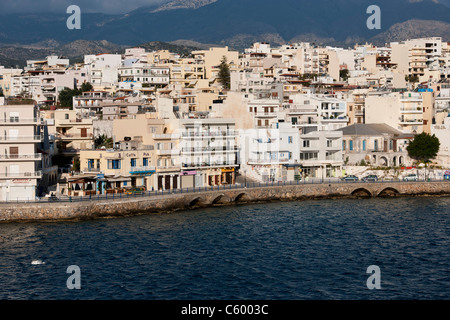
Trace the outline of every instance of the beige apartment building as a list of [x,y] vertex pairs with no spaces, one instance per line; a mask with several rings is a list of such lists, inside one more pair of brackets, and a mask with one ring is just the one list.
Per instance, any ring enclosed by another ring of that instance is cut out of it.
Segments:
[[[0,105],[0,201],[34,201],[37,196],[43,191],[40,185],[40,181],[43,177],[43,174],[47,174],[46,166],[50,164],[48,161],[47,154],[43,149],[44,136],[41,132],[41,128],[44,124],[39,115],[38,108],[32,104],[11,104],[5,105]],[[52,177],[52,182],[55,177]]]
[[384,123],[404,133],[420,133],[424,131],[424,110],[422,92],[400,92],[387,93],[370,92],[366,98],[365,103],[365,121],[367,124],[374,123]]
[[93,118],[82,118],[76,110],[60,109],[52,111],[48,111],[46,115],[49,134],[54,136],[56,145],[55,149],[60,153],[71,157],[79,156],[81,149],[92,149],[94,144],[93,127]]
[[207,50],[192,51],[192,54],[196,60],[203,62],[205,75],[205,79],[212,79],[216,77],[218,73],[218,67],[220,63],[224,56],[227,58],[227,62],[231,65],[231,69],[236,69],[239,64],[239,51],[229,51],[227,47],[220,48],[218,47],[214,47]]

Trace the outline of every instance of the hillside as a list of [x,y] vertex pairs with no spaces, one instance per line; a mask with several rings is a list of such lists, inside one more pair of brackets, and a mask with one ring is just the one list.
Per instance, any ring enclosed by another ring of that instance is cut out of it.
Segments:
[[[308,41],[325,44],[338,45],[351,45],[355,43],[375,40],[380,43],[402,40],[417,34],[428,34],[432,32],[450,42],[448,26],[450,22],[450,8],[434,0],[281,0],[275,2],[271,0],[178,0],[166,2],[161,5],[146,6],[121,15],[91,14],[83,14],[81,30],[68,30],[65,25],[67,16],[52,14],[2,15],[0,21],[0,43],[9,44],[27,44],[47,41],[51,39],[59,43],[68,43],[81,39],[92,41],[105,40],[112,43],[127,46],[134,46],[145,43],[159,41],[167,43],[183,40],[203,44],[226,45],[232,48],[241,49],[249,46],[256,41],[268,41],[276,45],[294,41]],[[365,26],[369,16],[366,12],[368,5],[376,4],[381,8],[382,18],[382,30],[370,30]],[[420,26],[413,28],[415,21],[420,21]]]
[[[28,45],[9,45],[0,47],[0,64],[7,67],[16,66],[22,67],[26,65],[26,60],[42,59],[50,55],[55,55],[67,57],[73,62],[82,62],[84,55],[104,53],[122,54],[127,46],[115,44],[104,40],[98,41],[79,40],[65,44],[56,47],[50,46],[46,48],[42,46],[46,43],[55,45],[54,41],[49,40],[40,44]],[[181,44],[168,43],[156,41],[158,42],[149,42],[138,45],[138,46],[146,49],[147,51],[166,50],[186,56],[193,50],[198,50],[198,47]]]

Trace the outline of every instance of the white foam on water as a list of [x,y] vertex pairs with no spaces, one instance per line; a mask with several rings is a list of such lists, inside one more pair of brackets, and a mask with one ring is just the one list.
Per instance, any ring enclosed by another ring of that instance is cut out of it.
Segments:
[[34,260],[30,263],[33,265],[41,265],[46,263],[41,260]]

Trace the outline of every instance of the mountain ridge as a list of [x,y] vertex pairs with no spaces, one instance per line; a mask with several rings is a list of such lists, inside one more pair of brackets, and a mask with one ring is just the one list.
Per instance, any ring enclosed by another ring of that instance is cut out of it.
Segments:
[[[190,41],[194,43],[227,46],[234,49],[241,50],[258,41],[267,41],[277,45],[295,41],[307,41],[319,44],[347,46],[359,42],[375,42],[379,45],[389,41],[400,41],[412,36],[424,34],[431,35],[430,31],[450,42],[450,8],[432,0],[279,0],[274,4],[274,0],[247,0],[243,2],[239,0],[178,0],[140,8],[123,15],[83,14],[81,30],[68,30],[65,25],[68,16],[52,14],[44,15],[31,14],[13,15],[3,15],[0,21],[0,43],[11,45],[22,45],[32,43],[40,43],[45,48],[45,41],[54,41],[46,45],[56,47],[78,40],[95,41],[105,40],[118,45],[130,47],[153,41],[161,41],[167,43],[179,41]],[[367,20],[370,15],[366,13],[367,6],[377,4],[381,9],[382,30],[369,30],[366,25]],[[414,31],[414,21],[421,21],[416,25]]]

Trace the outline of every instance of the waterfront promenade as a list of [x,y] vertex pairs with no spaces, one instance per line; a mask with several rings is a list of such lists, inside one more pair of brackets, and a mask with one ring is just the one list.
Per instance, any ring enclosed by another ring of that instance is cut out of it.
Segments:
[[115,217],[176,211],[202,207],[271,201],[292,201],[314,199],[350,198],[417,196],[450,196],[450,182],[445,180],[408,182],[399,181],[357,182],[347,182],[326,180],[318,182],[308,182],[304,181],[281,183],[257,183],[223,186],[194,188],[166,191],[151,191],[127,195],[123,194],[65,198],[55,201],[44,200],[31,202],[18,202],[0,203],[0,221],[47,221],[92,219],[106,217]]

